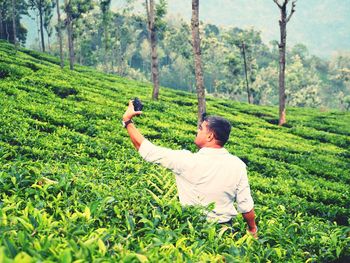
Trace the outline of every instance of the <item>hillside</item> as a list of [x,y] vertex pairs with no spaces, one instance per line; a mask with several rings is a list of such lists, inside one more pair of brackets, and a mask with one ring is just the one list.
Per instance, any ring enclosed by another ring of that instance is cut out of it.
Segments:
[[209,113],[224,116],[232,122],[233,128],[227,149],[247,163],[256,210],[260,239],[255,240],[245,234],[245,224],[240,215],[235,222],[235,235],[216,224],[205,222],[197,208],[180,207],[172,173],[160,167],[144,162],[134,149],[120,120],[129,99],[138,96],[145,104],[144,115],[134,120],[144,135],[154,143],[176,149],[185,148],[195,152],[194,138],[196,133],[196,98],[193,94],[162,88],[159,102],[150,101],[151,86],[115,76],[103,74],[86,67],[77,66],[74,72],[59,69],[59,59],[22,48],[16,53],[12,45],[0,41],[0,262],[34,262],[46,260],[56,262],[100,262],[113,261],[138,262],[211,261],[248,262],[349,262],[350,258],[350,161],[350,113],[334,111],[322,112],[316,109],[288,108],[288,125],[284,127],[275,126],[279,109],[275,107],[262,107],[213,98],[207,99]]

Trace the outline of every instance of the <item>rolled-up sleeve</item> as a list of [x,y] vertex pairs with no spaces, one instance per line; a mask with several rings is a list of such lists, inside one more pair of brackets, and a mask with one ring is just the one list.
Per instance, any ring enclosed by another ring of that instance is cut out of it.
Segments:
[[239,183],[237,188],[236,197],[237,207],[237,211],[241,213],[245,213],[249,212],[253,209],[254,205],[253,198],[252,198],[246,169],[244,169]]
[[191,158],[193,154],[192,152],[185,150],[174,150],[163,147],[157,146],[153,144],[149,141],[146,138],[142,143],[139,149],[139,153],[142,157],[146,161],[162,165],[164,167],[170,169],[177,174],[182,173],[191,163]]

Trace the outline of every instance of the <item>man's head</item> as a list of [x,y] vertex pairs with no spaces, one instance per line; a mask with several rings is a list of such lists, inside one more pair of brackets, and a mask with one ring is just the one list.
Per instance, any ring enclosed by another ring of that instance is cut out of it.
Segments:
[[223,146],[228,141],[231,129],[231,125],[228,120],[221,117],[215,116],[205,116],[203,120],[198,129],[197,135],[195,140],[195,144],[196,144],[198,148],[209,147],[218,148]]

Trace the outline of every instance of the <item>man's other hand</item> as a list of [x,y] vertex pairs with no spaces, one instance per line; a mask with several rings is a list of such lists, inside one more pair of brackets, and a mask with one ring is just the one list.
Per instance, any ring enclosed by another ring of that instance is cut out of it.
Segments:
[[248,227],[247,232],[252,235],[255,239],[258,239],[258,228],[256,227],[253,229],[249,229]]
[[142,111],[136,111],[134,110],[133,101],[131,100],[130,99],[128,107],[126,111],[123,116],[123,121],[125,122],[131,119],[135,116],[143,114],[142,113]]

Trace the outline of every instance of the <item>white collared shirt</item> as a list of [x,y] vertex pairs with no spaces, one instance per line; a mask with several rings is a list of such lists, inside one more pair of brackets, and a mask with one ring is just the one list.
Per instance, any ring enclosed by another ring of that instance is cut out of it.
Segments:
[[[196,153],[185,150],[173,150],[166,148],[157,146],[145,139],[142,143],[139,149],[139,153],[146,161],[159,164],[173,171],[176,176],[176,182],[181,205],[199,205],[206,206],[215,202],[215,208],[207,214],[208,219],[215,220],[219,222],[226,222],[239,213],[245,213],[251,211],[254,205],[249,186],[246,167],[245,163],[237,157],[232,155],[224,148],[209,148],[205,147],[201,149]],[[237,211],[234,205],[235,201],[237,204]]]

